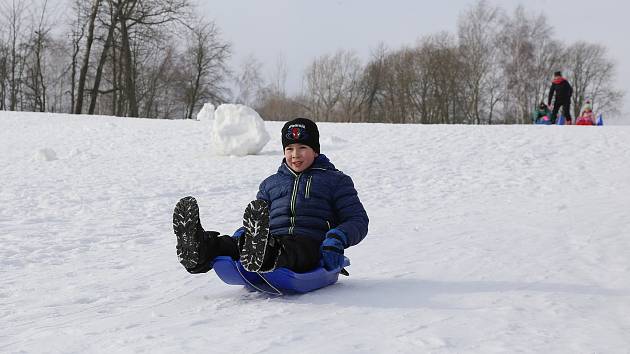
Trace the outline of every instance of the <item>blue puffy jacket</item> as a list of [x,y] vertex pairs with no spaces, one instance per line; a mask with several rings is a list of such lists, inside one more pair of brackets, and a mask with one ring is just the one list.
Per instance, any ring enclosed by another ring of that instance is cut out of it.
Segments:
[[350,177],[338,170],[334,166],[325,155],[321,154],[315,160],[311,167],[300,173],[296,173],[289,168],[284,160],[277,173],[266,178],[260,185],[257,199],[266,200],[270,205],[270,230],[272,235],[295,235],[311,237],[315,238],[321,242],[325,239],[326,232],[334,228],[341,230],[347,235],[347,248],[360,242],[367,235],[369,219],[366,212],[358,197],[357,192]]

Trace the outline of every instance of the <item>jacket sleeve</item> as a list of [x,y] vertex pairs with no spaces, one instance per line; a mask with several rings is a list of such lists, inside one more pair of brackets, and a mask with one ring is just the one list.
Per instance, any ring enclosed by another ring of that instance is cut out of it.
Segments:
[[347,241],[346,248],[357,244],[367,235],[368,229],[369,219],[365,210],[359,198],[351,178],[344,174],[340,179],[334,194],[334,207],[340,223],[335,227],[344,232],[347,236]]
[[548,97],[547,105],[549,106],[551,103],[555,89],[555,84],[552,84],[550,88],[550,89]]
[[268,180],[264,180],[264,181],[260,183],[258,193],[257,191],[256,199],[261,199],[266,201],[269,203],[270,203],[270,199],[268,189],[267,191],[267,186],[266,181]]

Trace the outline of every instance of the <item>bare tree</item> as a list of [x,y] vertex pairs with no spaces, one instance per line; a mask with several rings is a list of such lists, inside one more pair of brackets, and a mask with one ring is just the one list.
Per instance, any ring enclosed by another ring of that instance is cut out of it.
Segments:
[[146,34],[143,35],[142,28],[150,32],[170,23],[181,21],[186,16],[190,5],[188,0],[118,0],[113,2],[114,7],[118,9],[117,16],[120,38],[122,83],[128,116],[137,117],[139,113],[139,104],[137,94],[136,66],[138,57],[134,56],[134,49],[141,48],[141,41],[136,40],[146,38]]
[[268,76],[268,84],[261,88],[258,95],[258,100],[256,108],[263,118],[267,120],[289,120],[299,116],[303,116],[308,115],[307,105],[307,99],[303,96],[289,97],[287,93],[287,86],[288,68],[286,60],[284,56],[280,54],[276,59],[275,64]]
[[260,91],[264,84],[261,72],[262,68],[262,64],[252,55],[248,55],[243,61],[239,72],[235,79],[235,85],[238,91],[234,99],[235,102],[250,106],[254,106],[258,97]]
[[[104,69],[108,57],[112,57],[112,69],[113,73],[111,82],[115,82],[116,73],[115,66],[116,57],[115,53],[110,53],[113,49],[114,38],[116,26],[118,22],[118,15],[122,6],[123,2],[113,2],[113,0],[108,0],[108,9],[101,21],[101,26],[107,28],[107,33],[102,48],[94,78],[93,86],[90,92],[90,103],[88,111],[89,114],[94,114],[95,112],[98,96],[101,91],[100,87]],[[110,91],[112,94],[112,113],[115,114],[117,112],[116,107],[116,99],[115,99],[117,88],[115,83]]]
[[271,86],[270,88],[274,93],[283,97],[286,96],[287,90],[286,85],[287,87],[288,68],[287,64],[286,59],[283,54],[279,54],[275,60],[275,64],[271,73],[269,81]]
[[226,62],[230,55],[230,45],[220,40],[220,33],[214,22],[207,22],[199,25],[193,29],[193,39],[185,53],[183,61],[185,70],[184,76],[186,85],[184,100],[186,108],[185,115],[186,119],[191,119],[193,114],[201,99],[208,99],[215,103],[222,102],[227,91],[223,84],[229,72],[227,67]]
[[83,109],[83,102],[85,83],[91,55],[92,46],[94,38],[94,32],[96,17],[98,13],[101,2],[101,0],[92,0],[92,5],[88,21],[88,28],[84,54],[79,77],[77,93],[76,104],[74,111],[75,114],[81,114]]
[[383,69],[384,69],[381,89],[382,99],[382,119],[387,122],[398,123],[410,123],[414,111],[409,93],[413,90],[412,87],[416,79],[414,69],[415,51],[409,48],[405,48],[391,53],[384,58]]
[[312,64],[307,68],[305,78],[306,88],[306,92],[310,99],[308,105],[310,112],[323,121],[328,121],[335,120],[335,110],[345,101],[346,110],[350,109],[348,105],[354,104],[355,97],[358,92],[359,84],[359,75],[361,67],[355,53],[350,51],[339,50],[333,55],[325,55],[314,60]]
[[495,103],[493,94],[496,90],[495,76],[498,66],[496,61],[498,57],[497,39],[503,14],[499,8],[490,6],[485,0],[477,2],[470,8],[461,14],[458,23],[459,47],[461,57],[466,59],[462,63],[465,67],[462,80],[465,85],[467,96],[465,106],[467,118],[476,124],[481,124],[482,120],[491,122],[490,115]]
[[23,0],[12,0],[3,2],[0,9],[8,28],[8,67],[9,105],[9,110],[14,111],[19,108],[18,105],[22,75],[23,71],[24,51],[22,32],[26,13],[26,5]]
[[76,83],[77,79],[76,75],[79,67],[78,59],[81,48],[81,43],[85,34],[85,30],[84,19],[82,15],[83,9],[84,1],[80,0],[75,0],[72,6],[77,16],[73,19],[72,26],[72,30],[70,35],[72,46],[72,51],[70,67],[70,82],[71,112],[74,112],[76,99]]
[[503,102],[503,110],[506,122],[521,123],[529,122],[531,110],[541,98],[536,96],[542,90],[543,78],[548,77],[553,61],[554,56],[553,52],[550,58],[544,55],[549,54],[553,47],[544,44],[551,42],[551,33],[552,29],[544,15],[529,16],[520,5],[515,11],[514,17],[506,20],[499,37],[502,57],[502,64],[505,75],[506,91]]
[[25,62],[25,67],[26,75],[24,79],[24,95],[26,99],[24,103],[29,110],[35,111],[46,112],[47,102],[47,83],[45,77],[46,64],[45,59],[46,53],[51,39],[49,35],[51,30],[50,26],[47,22],[47,10],[48,1],[44,0],[41,4],[41,8],[39,12],[38,18],[31,21],[31,28],[29,28],[30,37],[25,44],[27,48]]
[[345,122],[360,121],[366,98],[365,93],[362,88],[362,76],[364,68],[356,53],[352,51],[348,51],[343,54],[341,65],[341,70],[343,78],[343,85],[339,103],[339,114],[335,121]]
[[369,61],[364,68],[364,71],[362,77],[362,86],[365,98],[365,108],[363,120],[369,122],[374,122],[378,120],[378,116],[381,115],[382,110],[383,84],[385,73],[385,58],[388,56],[387,49],[383,43],[380,43],[376,48],[372,50],[371,56]]
[[4,27],[4,23],[0,22],[0,81],[0,110],[5,110],[6,104],[7,88],[7,84],[9,76],[8,74],[9,70],[8,71],[9,48],[5,41],[4,34],[5,32]]
[[568,47],[564,55],[566,61],[565,66],[570,69],[568,72],[568,78],[573,88],[573,111],[575,118],[579,115],[580,109],[584,103],[585,99],[590,98],[598,111],[610,113],[619,113],[619,105],[623,96],[623,92],[614,88],[612,84],[615,76],[615,66],[613,62],[606,58],[606,48],[597,44],[591,44],[584,42],[578,42]]
[[49,33],[49,37],[46,43],[46,49],[44,53],[44,61],[46,70],[43,72],[44,76],[44,81],[47,88],[46,111],[53,112],[72,112],[72,97],[67,87],[71,84],[71,73],[72,67],[68,65],[69,60],[71,63],[73,52],[72,43],[56,37]]

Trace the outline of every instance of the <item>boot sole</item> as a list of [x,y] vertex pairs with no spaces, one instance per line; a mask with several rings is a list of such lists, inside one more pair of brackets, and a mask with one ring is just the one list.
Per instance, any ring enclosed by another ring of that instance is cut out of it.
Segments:
[[245,228],[245,232],[243,236],[244,240],[241,250],[240,261],[245,270],[252,272],[257,272],[261,270],[265,256],[266,251],[269,238],[269,212],[267,202],[260,200],[254,200],[245,209],[243,220],[243,224]]
[[180,262],[186,269],[193,269],[199,264],[199,253],[200,241],[196,237],[199,220],[199,210],[198,205],[194,197],[189,196],[181,199],[176,205],[173,214],[173,229],[177,239],[177,255]]

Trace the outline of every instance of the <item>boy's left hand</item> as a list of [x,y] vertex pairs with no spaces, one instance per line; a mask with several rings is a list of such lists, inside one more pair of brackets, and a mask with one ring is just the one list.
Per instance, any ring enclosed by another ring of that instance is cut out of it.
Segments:
[[336,229],[331,229],[326,235],[326,239],[322,242],[321,249],[323,263],[325,268],[330,271],[338,268],[342,268],[344,263],[344,246],[347,237],[343,231]]

